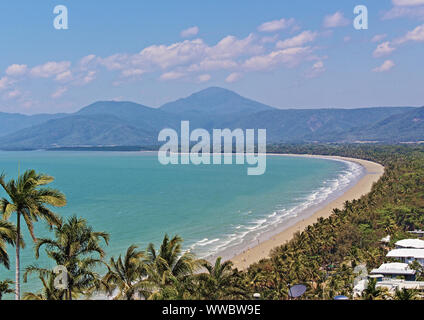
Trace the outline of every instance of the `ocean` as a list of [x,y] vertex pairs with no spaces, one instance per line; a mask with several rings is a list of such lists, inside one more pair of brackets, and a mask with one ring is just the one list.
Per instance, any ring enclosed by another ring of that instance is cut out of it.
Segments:
[[[30,168],[57,178],[51,186],[60,189],[67,197],[68,205],[55,211],[64,217],[75,215],[84,217],[95,230],[108,232],[111,237],[109,246],[105,247],[108,257],[123,254],[132,243],[144,249],[150,241],[158,246],[166,233],[172,236],[178,234],[184,239],[184,248],[192,250],[199,258],[221,255],[227,258],[281,231],[291,221],[332,200],[344,191],[363,175],[364,169],[356,163],[324,159],[278,156],[267,156],[267,172],[261,176],[247,176],[247,165],[160,165],[156,153],[118,152],[58,152],[36,151],[31,152],[0,152],[0,168],[10,179]],[[52,262],[44,255],[35,261],[32,241],[25,226],[24,237],[27,245],[21,254],[21,268],[34,264],[44,267],[53,267]],[[11,263],[10,271],[0,265],[0,280],[7,278],[14,280],[14,248],[9,248]],[[48,237],[53,235],[43,222],[38,222],[35,229],[37,237]],[[40,289],[39,281],[35,276],[22,286],[22,292]],[[1,190],[0,196],[6,196]]]

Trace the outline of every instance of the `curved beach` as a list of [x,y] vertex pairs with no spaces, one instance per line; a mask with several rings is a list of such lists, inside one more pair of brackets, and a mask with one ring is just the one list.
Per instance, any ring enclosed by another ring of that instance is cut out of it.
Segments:
[[303,230],[310,225],[314,224],[320,218],[326,218],[330,216],[334,208],[342,209],[345,202],[357,199],[370,192],[374,183],[377,182],[384,173],[384,167],[377,163],[360,159],[332,156],[298,155],[286,154],[276,155],[277,156],[304,157],[340,160],[352,162],[359,164],[365,169],[365,175],[354,185],[337,198],[316,211],[308,217],[285,229],[270,239],[262,242],[255,246],[230,259],[233,263],[235,268],[242,270],[247,269],[249,265],[268,257],[272,249],[278,246],[282,245],[291,240],[296,233]]

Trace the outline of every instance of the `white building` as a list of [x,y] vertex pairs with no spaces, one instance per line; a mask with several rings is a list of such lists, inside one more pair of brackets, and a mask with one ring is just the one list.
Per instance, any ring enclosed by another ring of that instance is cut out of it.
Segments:
[[387,257],[392,258],[398,259],[402,262],[408,264],[412,263],[413,261],[417,261],[422,266],[424,266],[424,249],[417,249],[404,248],[400,249],[396,249],[391,251],[387,254]]
[[398,290],[406,289],[407,290],[420,290],[420,291],[424,290],[424,282],[413,281],[409,281],[395,279],[391,279],[387,280],[382,280],[378,282],[377,281],[376,288],[385,288],[389,290],[389,292],[395,293],[397,289]]
[[416,271],[410,268],[408,264],[404,263],[385,263],[387,264],[383,264],[377,269],[373,269],[370,274],[373,275],[381,275],[386,278],[395,278],[401,276],[405,278],[405,280],[411,280],[411,281],[415,280]]
[[396,243],[396,248],[401,249],[401,248],[420,249],[424,249],[424,240],[416,239],[405,239],[397,242]]

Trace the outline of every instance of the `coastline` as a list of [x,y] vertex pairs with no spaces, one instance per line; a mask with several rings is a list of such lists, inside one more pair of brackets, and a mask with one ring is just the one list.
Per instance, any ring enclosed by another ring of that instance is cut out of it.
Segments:
[[328,218],[332,213],[334,208],[342,209],[345,202],[360,198],[370,192],[374,183],[378,181],[384,173],[384,167],[377,163],[360,159],[335,156],[304,155],[288,154],[268,154],[272,156],[284,156],[297,157],[316,158],[347,161],[361,165],[365,170],[365,175],[351,187],[338,197],[317,210],[312,214],[306,218],[285,229],[268,240],[259,243],[253,247],[245,250],[245,251],[236,255],[229,260],[233,262],[234,267],[240,270],[246,270],[250,265],[268,257],[272,249],[282,245],[290,241],[297,232],[305,230],[309,226],[317,222],[319,218]]

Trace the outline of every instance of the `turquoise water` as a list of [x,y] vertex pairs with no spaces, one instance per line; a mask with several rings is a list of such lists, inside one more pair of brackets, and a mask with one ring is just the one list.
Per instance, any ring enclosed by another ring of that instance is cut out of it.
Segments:
[[[198,256],[205,257],[212,254],[237,251],[257,241],[259,237],[276,231],[283,226],[287,219],[298,215],[306,209],[329,200],[335,193],[340,192],[361,174],[361,166],[346,162],[318,159],[269,156],[267,160],[267,170],[264,176],[250,176],[246,174],[247,166],[237,165],[188,165],[164,166],[159,163],[155,153],[81,152],[0,152],[0,168],[9,178],[17,175],[19,162],[21,172],[29,168],[54,176],[56,180],[53,185],[65,193],[68,199],[68,206],[55,210],[63,216],[77,215],[86,218],[96,231],[107,231],[111,236],[110,244],[106,249],[108,256],[123,254],[132,243],[144,248],[149,242],[160,243],[165,233],[183,236],[185,248],[193,250]],[[27,246],[22,253],[22,268],[35,263],[41,266],[52,266],[50,261],[44,256],[35,262],[32,242],[25,227],[24,234]],[[14,279],[14,250],[10,247],[11,271],[0,266],[0,279]],[[38,237],[51,235],[42,221],[36,225],[36,233]],[[28,283],[23,285],[23,292],[39,288],[38,280],[34,278]]]

